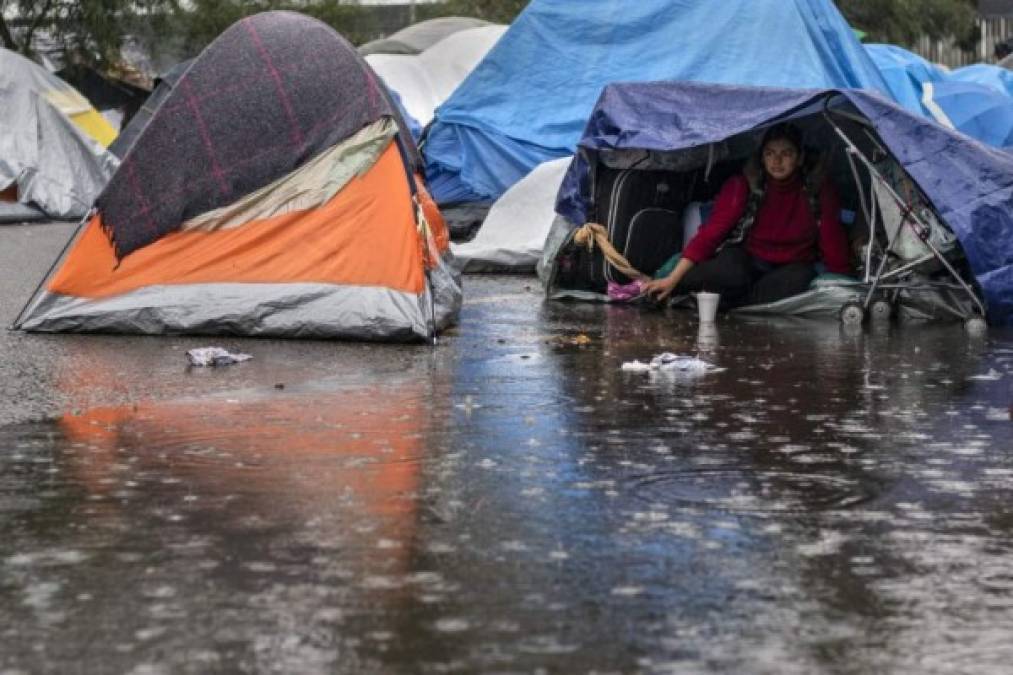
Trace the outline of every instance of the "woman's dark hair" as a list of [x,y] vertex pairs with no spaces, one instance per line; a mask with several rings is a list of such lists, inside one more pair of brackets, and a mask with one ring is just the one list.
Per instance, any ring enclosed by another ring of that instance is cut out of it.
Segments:
[[[802,157],[805,152],[803,134],[798,127],[790,123],[778,123],[766,130],[759,145],[747,161],[744,167],[744,172],[752,190],[762,189],[765,174],[763,160],[763,151],[767,144],[776,140],[783,140],[792,144]],[[801,172],[805,173],[805,167],[800,167]]]
[[759,148],[760,154],[768,143],[777,140],[784,140],[792,144],[800,154],[803,152],[803,135],[800,129],[795,125],[788,123],[779,123],[769,128],[765,133]]

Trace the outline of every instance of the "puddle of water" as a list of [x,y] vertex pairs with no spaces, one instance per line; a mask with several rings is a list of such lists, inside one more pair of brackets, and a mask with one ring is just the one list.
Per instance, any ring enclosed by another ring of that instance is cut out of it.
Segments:
[[[535,304],[514,280],[469,280],[485,300],[467,308],[461,328],[412,365],[371,379],[344,363],[341,376],[275,390],[271,381],[222,394],[108,408],[88,406],[53,421],[0,429],[0,671],[204,672],[211,670],[310,672],[953,672],[999,672],[1012,658],[1013,579],[1007,570],[1013,539],[1011,433],[1000,412],[1010,407],[1012,337],[973,346],[958,327],[859,333],[817,323],[720,321],[715,331],[700,334],[691,316],[620,308]],[[725,369],[687,383],[623,375],[622,362],[663,352],[699,355]],[[118,373],[112,351],[108,363],[91,365]]]
[[646,477],[630,478],[629,488],[640,499],[654,503],[702,506],[712,510],[740,513],[810,513],[823,510],[847,508],[874,498],[879,490],[869,481],[854,477],[824,474],[735,468],[713,468],[681,472],[659,472]]

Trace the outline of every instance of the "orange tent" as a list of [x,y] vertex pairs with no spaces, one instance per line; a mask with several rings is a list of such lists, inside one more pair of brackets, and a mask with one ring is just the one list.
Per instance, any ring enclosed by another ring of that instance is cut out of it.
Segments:
[[34,298],[18,324],[25,330],[224,334],[381,339],[426,339],[456,320],[462,298],[458,281],[443,262],[449,246],[445,225],[419,178],[419,154],[385,89],[352,46],[325,24],[293,12],[269,12],[244,19],[226,31],[197,58],[158,109],[96,203],[95,212],[44,289]]

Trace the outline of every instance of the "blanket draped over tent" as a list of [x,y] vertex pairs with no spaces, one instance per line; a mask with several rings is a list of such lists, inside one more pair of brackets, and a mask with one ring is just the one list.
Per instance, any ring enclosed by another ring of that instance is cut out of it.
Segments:
[[683,80],[790,87],[864,88],[889,93],[884,80],[831,0],[637,0],[594,0],[586,3],[569,0],[533,0],[488,55],[437,112],[425,149],[430,186],[438,203],[495,199],[538,164],[572,153],[585,122],[604,85],[617,81]]
[[[97,202],[120,257],[159,238],[192,216],[224,205],[290,171],[382,115],[399,116],[375,74],[356,56],[349,54],[349,45],[325,25],[294,13],[277,14],[271,20],[255,19],[238,23],[213,42],[200,56],[200,67],[190,66],[158,110],[158,123],[149,124]],[[414,166],[416,151],[408,138],[402,138]],[[304,29],[295,42],[290,37],[295,24]]]
[[574,225],[586,222],[592,197],[590,176],[593,159],[602,151],[628,149],[669,152],[679,150],[696,151],[706,156],[708,146],[808,108],[816,112],[831,99],[847,106],[870,123],[886,147],[926,195],[942,219],[956,234],[988,305],[989,319],[998,324],[1013,323],[1013,156],[991,148],[909,112],[875,93],[850,90],[799,90],[736,87],[687,83],[612,84],[605,89],[587,125],[575,158],[566,175],[557,200],[557,211]]
[[31,304],[20,326],[30,330],[232,334],[383,339],[426,339],[456,320],[462,296],[457,281],[442,260],[450,245],[442,219],[418,177],[418,151],[383,86],[351,45],[325,24],[292,12],[268,12],[244,19],[226,31],[196,59],[157,109],[96,204],[96,212],[40,295]]

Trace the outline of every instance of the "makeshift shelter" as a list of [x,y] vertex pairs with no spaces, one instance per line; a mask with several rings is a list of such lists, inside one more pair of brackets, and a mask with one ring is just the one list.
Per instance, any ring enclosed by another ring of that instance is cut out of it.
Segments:
[[[793,90],[679,83],[613,84],[605,89],[589,121],[557,199],[557,221],[546,245],[540,271],[549,297],[603,297],[607,260],[574,243],[589,220],[620,226],[608,214],[614,194],[603,187],[618,184],[617,174],[627,173],[631,182],[650,175],[660,189],[648,194],[644,208],[660,202],[675,216],[667,220],[678,229],[682,208],[713,198],[727,176],[742,170],[743,160],[753,152],[765,127],[790,118],[804,130],[808,147],[819,149],[846,203],[860,213],[858,227],[870,229],[870,243],[862,260],[864,280],[818,279],[814,290],[780,302],[744,310],[835,316],[854,302],[864,311],[880,300],[879,308],[919,317],[959,316],[976,322],[984,304],[993,323],[1013,323],[1013,157],[908,112],[874,93],[849,90]],[[687,232],[676,232],[671,250],[661,251],[661,258],[680,251]],[[631,259],[630,263],[648,275],[660,272]]]
[[5,49],[0,49],[0,152],[0,222],[19,222],[42,219],[75,219],[83,217],[116,168],[115,159],[95,139],[84,132],[109,128],[99,114],[71,87],[26,58]]
[[880,74],[831,0],[685,0],[674,3],[669,0],[600,0],[580,3],[569,0],[533,0],[482,62],[439,109],[424,146],[430,189],[439,204],[493,200],[542,162],[572,154],[583,127],[604,85],[617,81],[679,80],[795,87],[847,87],[889,91]]
[[96,203],[96,211],[60,265],[18,321],[24,330],[228,334],[379,339],[425,339],[456,319],[461,300],[459,285],[442,260],[449,244],[442,220],[417,176],[418,154],[383,86],[351,45],[325,24],[294,12],[267,12],[239,21],[206,48],[167,96]]
[[923,103],[933,120],[946,127],[957,130],[992,147],[1013,149],[1013,98],[987,85],[974,82],[950,79],[940,82],[928,82],[923,85]]
[[911,112],[928,116],[928,112],[922,102],[923,85],[927,82],[938,82],[948,78],[948,72],[920,56],[895,45],[885,44],[866,44],[865,49],[879,70],[888,87],[893,100]]
[[416,55],[400,54],[368,54],[365,59],[392,91],[399,95],[407,113],[424,127],[432,120],[436,108],[446,100],[507,30],[507,26],[489,25],[456,32]]
[[949,75],[950,80],[965,82],[970,82],[987,86],[1006,96],[1013,97],[1013,71],[995,65],[983,63],[978,63],[953,70]]
[[116,131],[89,102],[89,101],[69,84],[39,65],[20,55],[6,49],[0,48],[0,82],[6,88],[28,89],[46,100],[89,136],[106,148],[116,138]]
[[364,56],[372,54],[400,54],[405,55],[418,54],[457,32],[492,25],[487,21],[471,17],[449,16],[420,21],[400,30],[387,37],[367,42],[358,48],[359,53]]

